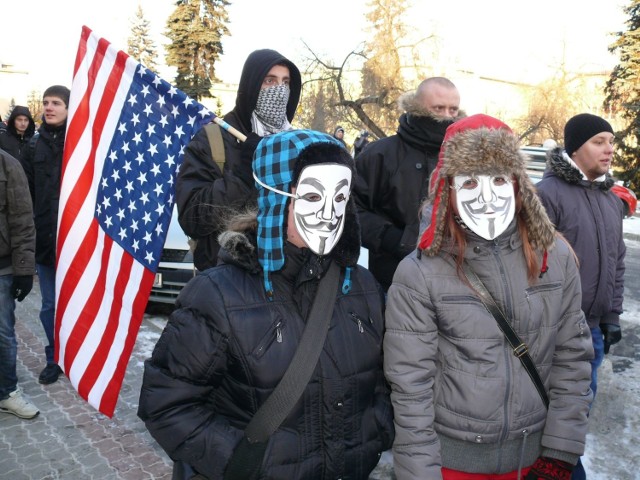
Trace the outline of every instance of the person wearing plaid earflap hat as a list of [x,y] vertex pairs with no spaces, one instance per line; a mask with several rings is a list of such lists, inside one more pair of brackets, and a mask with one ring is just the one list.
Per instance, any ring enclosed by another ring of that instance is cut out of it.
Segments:
[[[556,148],[548,152],[546,170],[542,180],[537,184],[538,192],[550,218],[558,230],[572,246],[579,260],[582,291],[582,309],[586,316],[591,333],[595,355],[591,363],[592,373],[591,388],[595,396],[597,392],[597,371],[610,347],[621,340],[622,334],[619,318],[623,311],[624,278],[626,249],[623,234],[624,205],[611,189],[615,183],[609,172],[612,163],[614,150],[614,134],[612,126],[604,118],[588,113],[582,113],[568,120],[564,129],[564,148]],[[571,479],[578,480],[586,478],[583,466],[579,462]]]
[[[397,479],[559,479],[568,480],[572,467],[583,452],[587,428],[588,406],[591,398],[589,360],[594,356],[585,319],[580,309],[580,283],[576,259],[569,245],[557,235],[526,173],[526,159],[519,150],[518,139],[506,124],[487,115],[474,115],[458,121],[448,127],[430,188],[431,220],[415,251],[400,262],[388,293],[384,347],[385,374],[391,386],[395,420],[394,467]],[[539,374],[543,391],[539,391],[492,315],[484,305],[478,289],[472,287],[467,266],[477,275],[526,347]]]
[[[252,165],[259,210],[241,213],[229,219],[227,229],[219,236],[221,264],[192,279],[182,290],[170,319],[145,369],[138,413],[155,439],[176,462],[174,478],[199,473],[210,479],[231,478],[237,462],[229,462],[236,448],[249,458],[258,458],[259,478],[301,479],[367,478],[378,462],[381,452],[390,448],[393,437],[393,420],[388,388],[382,371],[383,294],[372,274],[357,264],[360,247],[360,230],[350,191],[355,168],[353,159],[339,141],[328,134],[309,130],[293,130],[268,136],[258,144]],[[334,263],[340,272],[327,336],[315,370],[293,410],[263,446],[247,443],[244,431],[254,414],[269,397],[286,371],[296,351],[321,281]]]

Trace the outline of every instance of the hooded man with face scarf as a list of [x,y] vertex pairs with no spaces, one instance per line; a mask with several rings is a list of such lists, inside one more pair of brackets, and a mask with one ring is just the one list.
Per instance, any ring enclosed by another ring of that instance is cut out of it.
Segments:
[[433,77],[423,81],[415,91],[403,95],[398,102],[400,108],[404,113],[400,116],[397,134],[369,144],[357,155],[358,172],[354,192],[363,233],[363,246],[369,249],[369,268],[386,291],[389,287],[395,270],[400,260],[416,247],[419,228],[418,210],[421,203],[426,197],[429,177],[436,164],[446,128],[463,115],[459,109],[460,98],[457,88],[450,80],[440,77]]
[[[567,242],[558,236],[526,172],[526,158],[520,151],[517,137],[505,123],[485,115],[470,115],[447,128],[439,162],[432,176],[430,220],[417,249],[400,262],[388,293],[384,347],[385,374],[391,386],[395,420],[394,469],[398,479],[438,479],[569,480],[573,466],[584,451],[589,404],[592,398],[589,361],[594,355],[588,326],[580,305],[580,277],[575,254]],[[503,333],[467,268],[476,274],[521,341],[514,349]],[[541,381],[538,387],[520,359],[527,351]]]
[[[360,247],[360,231],[351,191],[355,166],[349,153],[332,135],[308,130],[292,130],[267,137],[258,144],[253,165],[258,210],[233,217],[219,239],[221,264],[193,278],[180,293],[174,311],[145,368],[138,414],[152,435],[175,462],[173,479],[188,478],[198,473],[207,478],[333,479],[340,478],[366,479],[377,464],[382,451],[389,448],[393,438],[392,414],[388,390],[382,370],[383,295],[371,273],[357,263]],[[235,449],[250,450],[244,431],[253,416],[272,394],[290,364],[298,346],[321,281],[336,265],[340,271],[328,331],[315,369],[293,409],[266,442],[260,442],[256,476],[233,476],[227,469]]]
[[252,156],[261,138],[282,131],[290,130],[301,92],[301,77],[298,68],[289,60],[274,50],[264,49],[252,52],[244,63],[234,108],[223,117],[224,121],[246,136],[248,140],[241,142],[224,129],[220,129],[224,146],[224,162],[214,158],[205,127],[196,134],[187,146],[176,184],[176,203],[181,227],[190,238],[197,240],[194,254],[194,262],[197,269],[202,271],[217,264],[219,246],[217,239],[225,218],[234,210],[255,205],[256,197],[251,171]]

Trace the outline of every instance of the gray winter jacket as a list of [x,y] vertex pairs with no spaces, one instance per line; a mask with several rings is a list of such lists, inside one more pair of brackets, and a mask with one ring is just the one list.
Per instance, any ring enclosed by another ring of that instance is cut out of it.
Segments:
[[622,221],[624,214],[623,203],[611,190],[614,181],[608,176],[603,182],[591,182],[583,179],[582,174],[565,160],[561,149],[555,149],[547,160],[548,166],[543,178],[537,185],[538,194],[546,209],[551,221],[572,246],[579,260],[582,291],[582,307],[591,328],[597,327],[600,323],[619,324],[619,316],[623,310],[624,275],[625,269],[624,259],[626,252],[622,230]]
[[591,400],[589,360],[593,357],[591,338],[580,304],[580,281],[575,259],[569,247],[560,239],[548,254],[548,271],[540,278],[528,283],[521,238],[514,224],[495,241],[486,241],[469,232],[465,257],[511,322],[517,333],[526,344],[547,390],[550,402],[548,411],[521,363],[513,353],[493,316],[485,309],[478,296],[458,275],[452,257],[443,249],[439,256],[431,257],[414,252],[400,263],[388,294],[384,348],[385,374],[391,385],[395,419],[394,468],[398,479],[421,478],[440,479],[442,467],[477,473],[504,473],[531,465],[540,454],[574,463],[584,450],[588,410]]

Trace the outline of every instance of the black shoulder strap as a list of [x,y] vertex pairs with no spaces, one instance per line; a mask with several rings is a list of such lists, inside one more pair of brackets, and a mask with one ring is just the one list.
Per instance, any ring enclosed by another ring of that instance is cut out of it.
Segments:
[[501,331],[502,331],[513,350],[514,355],[519,358],[534,384],[547,409],[549,405],[549,400],[545,389],[536,367],[529,354],[527,345],[523,342],[514,330],[484,285],[465,260],[463,263],[463,270],[472,287],[476,290],[479,295],[482,302],[486,308],[495,318]]
[[246,428],[245,435],[251,443],[266,441],[288,415],[304,391],[316,366],[325,341],[336,300],[338,288],[340,268],[333,260],[328,271],[319,284],[302,337],[292,360],[282,378],[272,393],[258,410]]

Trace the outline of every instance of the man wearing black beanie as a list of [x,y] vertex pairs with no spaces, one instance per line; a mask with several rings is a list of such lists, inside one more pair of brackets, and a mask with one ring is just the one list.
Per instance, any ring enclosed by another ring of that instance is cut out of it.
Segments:
[[[624,270],[625,246],[622,233],[623,203],[610,189],[615,184],[609,173],[612,164],[614,134],[610,123],[598,116],[585,113],[572,117],[565,125],[564,138],[565,147],[551,150],[547,158],[547,169],[542,179],[537,185],[538,193],[552,222],[571,244],[579,260],[582,291],[582,307],[590,327],[595,355],[591,363],[592,369],[591,388],[595,397],[597,389],[597,370],[611,346],[621,340],[619,317],[623,310]],[[572,475],[572,479],[586,479],[586,473],[579,461]]]

